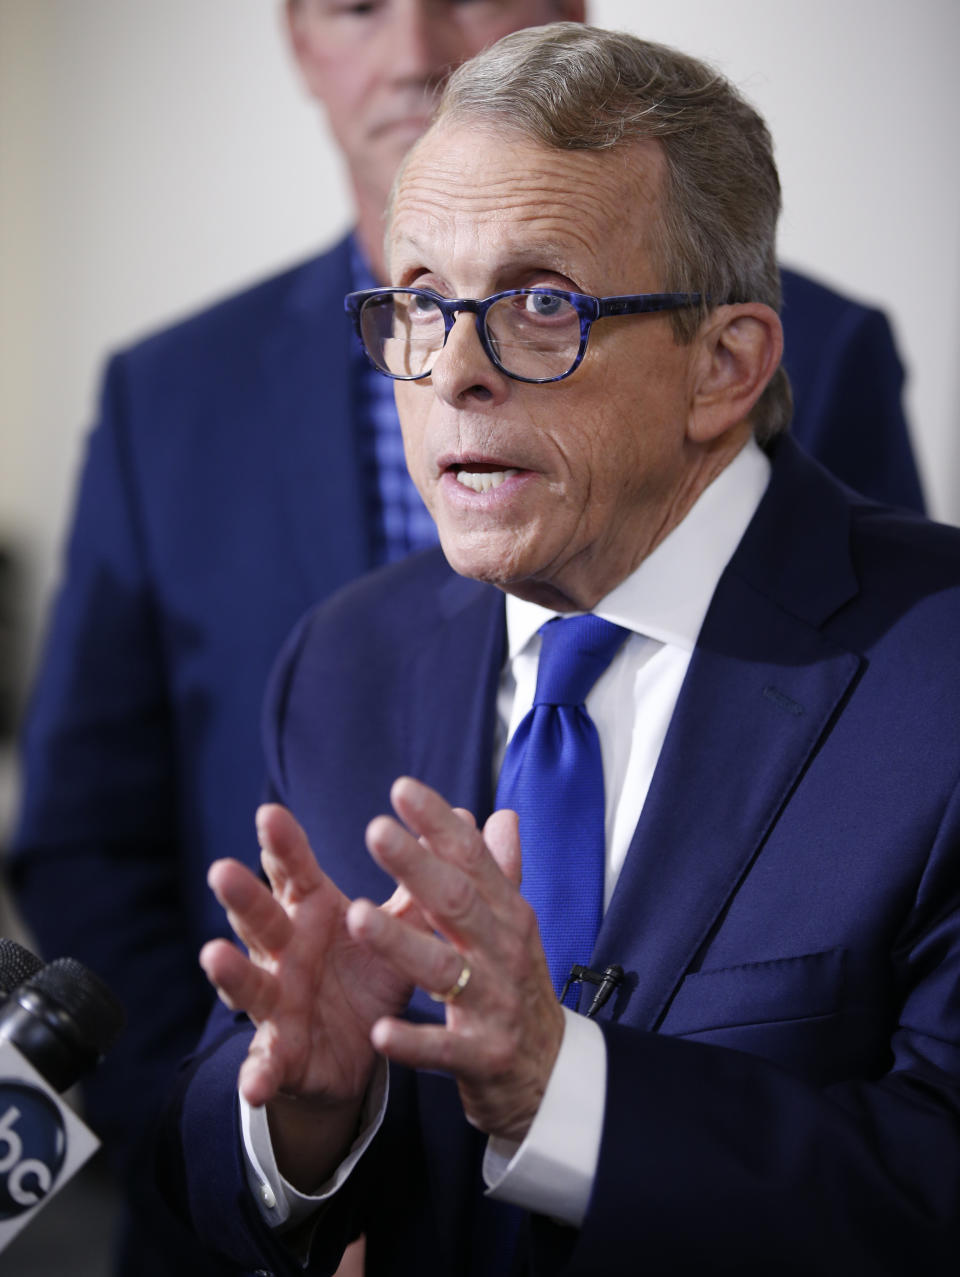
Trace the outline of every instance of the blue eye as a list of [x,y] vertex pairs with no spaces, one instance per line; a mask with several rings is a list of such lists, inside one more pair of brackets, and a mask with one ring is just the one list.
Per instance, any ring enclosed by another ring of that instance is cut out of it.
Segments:
[[413,295],[410,300],[410,310],[416,314],[423,316],[436,314],[438,310],[436,301],[430,297],[418,295]]
[[525,309],[530,313],[540,317],[549,318],[555,317],[562,313],[569,305],[563,298],[535,293],[530,293],[525,296]]

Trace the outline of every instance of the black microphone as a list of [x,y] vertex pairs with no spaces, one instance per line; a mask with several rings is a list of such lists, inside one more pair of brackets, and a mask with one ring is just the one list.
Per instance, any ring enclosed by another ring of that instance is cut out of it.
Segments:
[[0,1008],[0,1041],[10,1041],[56,1091],[63,1092],[94,1067],[116,1039],[125,1021],[123,1008],[106,984],[80,962],[71,958],[60,958],[36,970],[14,989]]
[[612,964],[603,971],[597,991],[586,1014],[588,1018],[594,1018],[598,1012],[623,980],[624,974],[622,967],[617,964]]
[[600,972],[579,964],[574,964],[560,994],[559,1001],[564,1004],[568,991],[573,983],[589,983],[597,986],[597,990],[586,1013],[586,1018],[594,1018],[624,978],[623,968],[618,964],[611,964]]
[[19,985],[33,975],[43,967],[43,963],[36,955],[14,940],[0,936],[0,999],[4,999]]
[[75,959],[61,958],[47,965],[14,941],[0,939],[0,1056],[0,1251],[48,1199],[74,1175],[100,1145],[97,1139],[59,1095],[96,1064],[120,1033],[125,1019],[120,1003],[100,978]]

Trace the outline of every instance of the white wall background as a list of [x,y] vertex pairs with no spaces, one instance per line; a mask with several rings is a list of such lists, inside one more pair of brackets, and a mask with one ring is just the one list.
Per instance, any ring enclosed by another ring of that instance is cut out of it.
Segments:
[[[34,566],[33,625],[49,588],[102,360],[108,349],[322,245],[349,221],[337,157],[293,75],[279,31],[277,0],[0,0],[0,535],[15,535]],[[891,315],[909,371],[908,407],[930,504],[937,517],[960,523],[960,145],[956,139],[960,116],[960,3],[956,0],[673,0],[593,0],[594,21],[637,31],[713,60],[746,91],[772,124],[785,191],[782,258],[881,306]]]

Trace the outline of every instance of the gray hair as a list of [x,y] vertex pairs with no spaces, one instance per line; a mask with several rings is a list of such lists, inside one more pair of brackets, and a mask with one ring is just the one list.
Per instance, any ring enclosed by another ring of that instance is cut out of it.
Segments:
[[[655,251],[665,291],[701,292],[708,301],[700,311],[677,311],[670,316],[678,342],[690,343],[710,305],[754,301],[781,309],[780,277],[776,259],[776,225],[780,209],[780,187],[768,129],[760,116],[719,72],[700,61],[669,48],[631,36],[570,22],[513,32],[460,67],[448,80],[434,122],[478,119],[556,149],[605,150],[652,138],[660,144],[665,159],[666,177]],[[755,434],[762,443],[786,427],[793,407],[785,370],[778,368],[752,413]]]

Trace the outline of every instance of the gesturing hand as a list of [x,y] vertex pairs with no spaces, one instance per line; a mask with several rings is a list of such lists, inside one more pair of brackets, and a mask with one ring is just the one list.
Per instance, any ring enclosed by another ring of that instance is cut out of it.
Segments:
[[533,911],[519,893],[520,847],[514,813],[494,812],[481,834],[462,812],[455,811],[435,791],[407,777],[393,785],[390,799],[401,822],[383,815],[370,823],[366,843],[375,860],[402,886],[417,907],[414,913],[378,908],[368,901],[355,901],[346,912],[346,928],[355,941],[388,965],[398,981],[437,993],[453,989],[468,963],[470,977],[462,991],[447,1004],[445,1025],[413,1025],[386,1011],[372,1024],[372,1044],[386,1056],[410,1067],[440,1069],[455,1075],[468,1121],[487,1133],[518,1141],[524,1137],[541,1101],[563,1036],[564,1018],[554,994]]
[[[248,948],[249,957],[225,939],[204,945],[199,961],[225,1004],[246,1011],[258,1027],[239,1077],[240,1092],[254,1107],[271,1101],[271,1124],[279,1161],[295,1183],[321,1177],[350,1139],[374,1063],[371,1028],[382,1016],[400,1014],[410,997],[412,983],[369,947],[352,937],[344,924],[348,901],[319,867],[302,829],[284,807],[264,806],[256,813],[263,865],[273,892],[239,861],[221,860],[212,865],[207,877],[235,932]],[[381,908],[415,930],[425,925],[405,893],[399,891]],[[295,1096],[296,1120],[284,1131],[284,1109],[290,1107]]]

